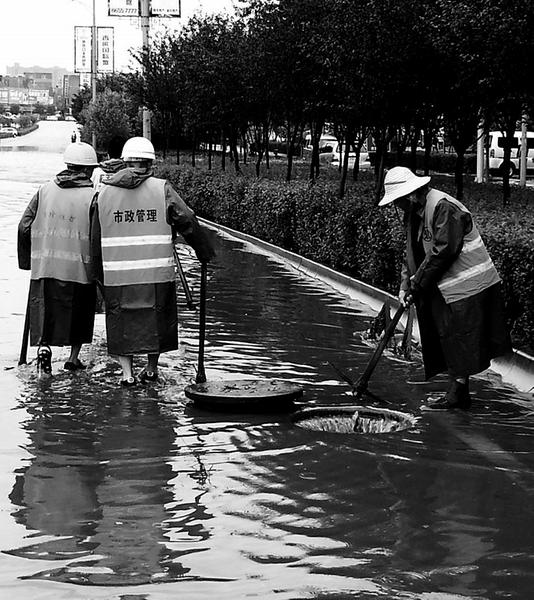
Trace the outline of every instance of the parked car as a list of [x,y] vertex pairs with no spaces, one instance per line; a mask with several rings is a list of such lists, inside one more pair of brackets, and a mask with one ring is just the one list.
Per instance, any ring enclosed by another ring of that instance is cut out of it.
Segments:
[[[329,164],[338,168],[340,163],[343,159],[344,148],[343,144],[339,142],[335,136],[328,134],[323,134],[319,140],[319,159],[321,163]],[[311,137],[309,134],[305,137],[304,156],[310,156],[312,151],[312,146]],[[352,168],[356,159],[356,152],[352,148],[349,152],[348,163],[348,169]],[[360,153],[360,164],[368,160],[368,153],[364,144]]]
[[16,137],[19,135],[18,134],[17,130],[13,127],[1,127],[0,129],[0,133],[4,134],[8,134],[12,137]]
[[71,115],[67,115],[65,118],[66,121],[76,121],[76,119]]
[[[504,163],[503,165],[504,151],[504,143],[505,139],[502,131],[491,131],[488,136],[489,156],[489,170],[491,174],[503,175]],[[512,176],[519,173],[519,168],[521,141],[521,132],[516,130],[512,146],[509,171],[509,175]],[[527,171],[534,171],[534,132],[527,132]]]

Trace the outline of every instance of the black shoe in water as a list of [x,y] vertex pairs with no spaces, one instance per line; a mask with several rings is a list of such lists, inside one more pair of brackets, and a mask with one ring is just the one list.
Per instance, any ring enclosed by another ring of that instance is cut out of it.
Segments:
[[471,406],[471,397],[469,393],[469,386],[468,382],[462,383],[454,381],[446,394],[434,400],[430,401],[425,405],[422,408],[426,410],[431,410],[442,411],[459,409],[462,410],[468,410]]
[[82,370],[86,369],[86,365],[82,363],[79,359],[74,360],[76,361],[68,361],[64,363],[64,369],[70,371]]
[[51,374],[52,370],[51,360],[52,356],[52,352],[49,346],[39,346],[37,353],[37,371],[47,374]]
[[133,386],[137,385],[137,381],[135,377],[129,377],[129,378],[121,380],[120,385],[123,387],[133,387]]
[[158,375],[157,371],[149,371],[145,369],[139,374],[139,381],[142,383],[157,382],[158,380]]

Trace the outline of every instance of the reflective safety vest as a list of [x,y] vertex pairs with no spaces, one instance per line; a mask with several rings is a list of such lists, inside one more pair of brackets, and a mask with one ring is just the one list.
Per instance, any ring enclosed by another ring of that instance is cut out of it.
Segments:
[[40,187],[37,213],[31,227],[31,279],[49,278],[86,284],[93,280],[89,236],[90,223],[89,212],[94,192],[93,187],[62,188],[53,182],[49,182]]
[[135,188],[126,188],[104,185],[98,197],[98,211],[101,228],[101,240],[104,276],[104,286],[117,286],[175,281],[175,274],[172,235],[171,227],[167,222],[165,195],[164,188],[165,180],[151,177]]
[[[472,230],[464,236],[463,245],[460,254],[438,283],[438,287],[447,303],[451,303],[474,295],[501,281],[497,271],[489,255],[475,224],[473,222]],[[463,211],[469,213],[468,209],[460,202],[449,195],[432,188],[426,196],[426,204],[424,209],[422,239],[424,249],[426,254],[430,253],[434,244],[433,227],[433,222],[436,206],[440,200],[445,199],[453,204]]]

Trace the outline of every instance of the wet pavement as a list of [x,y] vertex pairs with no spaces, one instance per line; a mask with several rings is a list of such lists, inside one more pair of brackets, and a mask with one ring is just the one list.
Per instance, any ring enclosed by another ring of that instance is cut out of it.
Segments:
[[[415,415],[417,424],[407,431],[378,435],[324,433],[294,426],[289,414],[239,414],[210,412],[193,407],[182,391],[195,377],[198,313],[181,309],[181,348],[162,357],[163,382],[129,390],[118,388],[119,368],[106,354],[102,314],[97,317],[95,343],[80,355],[89,365],[87,372],[63,372],[66,349],[54,348],[53,377],[37,379],[34,364],[17,367],[29,275],[16,268],[16,224],[39,183],[62,169],[61,152],[70,140],[71,124],[45,121],[39,131],[18,140],[0,140],[0,247],[3,259],[0,275],[0,531],[0,595],[14,600],[101,599],[133,600],[271,598],[456,600],[460,599],[529,598],[534,584],[533,500],[534,496],[534,415],[531,396],[519,393],[490,372],[473,380],[474,406],[468,414],[430,414],[420,411],[421,402],[444,387],[444,379],[423,383],[421,365],[385,354],[369,384],[373,392],[391,403],[387,407]],[[372,320],[368,308],[254,251],[251,247],[213,234],[219,254],[209,273],[206,367],[207,379],[280,378],[302,385],[308,405],[339,405],[351,402],[346,383],[339,382],[329,360],[356,379],[373,351],[359,337]],[[198,298],[199,268],[190,251],[183,247],[181,255],[192,291]]]

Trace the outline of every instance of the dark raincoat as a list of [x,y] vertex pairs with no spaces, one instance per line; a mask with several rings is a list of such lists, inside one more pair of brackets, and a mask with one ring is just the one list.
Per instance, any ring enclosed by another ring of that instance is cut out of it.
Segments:
[[[93,334],[96,294],[96,283],[85,284],[48,278],[30,280],[29,302],[30,320],[30,346],[40,345],[63,346],[91,343]],[[39,193],[35,193],[25,211],[18,226],[18,261],[20,269],[31,270],[31,229],[39,208]],[[92,187],[92,181],[83,173],[66,170],[56,176],[54,183],[63,189],[78,187]]]
[[460,254],[464,235],[472,229],[472,216],[445,199],[438,201],[434,214],[433,227],[434,245],[431,252],[425,255],[422,239],[418,238],[421,222],[424,216],[424,207],[413,210],[406,215],[407,234],[407,258],[400,289],[407,290],[410,286],[409,279],[413,275],[411,286],[415,293],[417,314],[420,332],[424,366],[426,379],[444,371],[454,376],[469,376],[489,368],[491,359],[510,352],[512,347],[504,316],[504,306],[500,282],[475,295],[447,304],[438,288],[437,283]]
[[91,178],[94,184],[95,188],[99,189],[98,188],[104,178],[121,170],[125,168],[126,166],[123,160],[119,158],[112,158],[107,160],[100,163],[100,166],[95,169]]
[[[143,353],[152,353],[157,354],[178,349],[176,282],[160,283],[140,283],[135,285],[103,286],[106,316],[107,344],[109,353],[122,356]],[[200,262],[208,262],[214,254],[209,238],[192,211],[183,201],[167,181],[165,187],[166,219],[172,230],[174,236],[178,232],[188,244],[192,246]],[[101,225],[98,212],[98,195],[92,206],[91,233],[91,244],[96,276],[99,281],[103,283],[103,270],[101,240]],[[104,184],[129,189],[137,187],[153,174],[152,170],[143,170],[126,168],[104,179]]]

